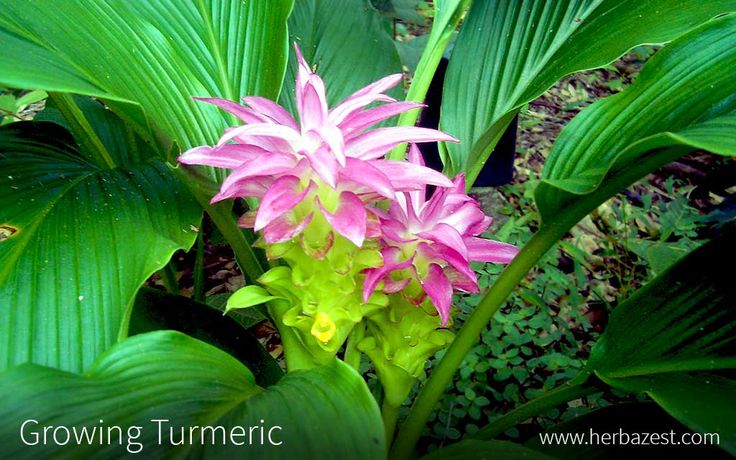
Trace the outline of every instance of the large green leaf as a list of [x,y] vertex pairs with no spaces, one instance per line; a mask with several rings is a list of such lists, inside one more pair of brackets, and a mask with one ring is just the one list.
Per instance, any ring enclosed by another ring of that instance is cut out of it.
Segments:
[[736,307],[736,292],[733,288],[732,274],[724,267],[736,256],[736,232],[732,229],[719,238],[707,243],[687,256],[615,309],[606,329],[592,350],[586,369],[613,387],[630,392],[646,392],[669,413],[692,429],[704,432],[719,433],[722,447],[736,454],[736,417],[732,416],[736,403]]
[[543,181],[537,189],[535,197],[544,221],[550,223],[562,216],[578,219],[607,198],[658,167],[691,150],[702,149],[726,155],[736,155],[736,82],[730,73],[736,64],[736,15],[729,15],[709,22],[682,36],[660,51],[649,61],[631,87],[619,94],[597,102],[582,112],[563,130],[549,154],[543,174]]
[[[0,442],[4,456],[15,458],[113,458],[126,456],[128,445],[135,451],[138,444],[129,444],[127,434],[131,426],[142,427],[138,438],[133,430],[133,443],[141,443],[143,458],[195,457],[218,458],[357,458],[375,459],[385,455],[385,443],[379,410],[362,378],[341,361],[307,371],[293,371],[269,389],[258,388],[249,370],[225,352],[176,332],[160,331],[130,338],[110,350],[83,376],[34,365],[25,365],[9,370],[0,377]],[[123,431],[123,442],[120,446],[116,437],[110,442],[103,435],[103,444],[77,446],[23,445],[20,433],[23,422],[30,419],[38,421],[26,426],[26,441],[44,426],[86,427],[119,426]],[[173,447],[170,441],[180,441],[183,427],[188,438],[191,426],[216,428],[193,431],[194,441]],[[163,425],[162,438],[159,444],[159,422]],[[269,445],[269,433],[273,442],[281,445]],[[264,427],[262,444],[260,427]],[[234,445],[232,439],[245,445]]]
[[131,315],[128,332],[129,336],[157,330],[175,330],[217,347],[239,360],[252,372],[258,386],[268,386],[277,382],[284,374],[276,360],[269,354],[257,338],[234,319],[209,306],[179,295],[168,294],[157,290],[143,287],[139,290]]
[[[226,117],[216,108],[192,101],[191,96],[214,96],[235,99],[243,95],[260,95],[276,99],[282,81],[286,57],[286,21],[294,0],[259,0],[237,1],[223,0],[159,1],[91,0],[5,0],[0,11],[0,84],[14,87],[37,88],[53,91],[81,93],[119,101],[139,103],[164,141],[175,140],[183,148],[214,141],[226,124]],[[114,104],[131,121],[141,122],[135,109]]]
[[[389,32],[387,22],[367,0],[300,0],[295,3],[293,12],[289,19],[289,40],[298,44],[307,62],[314,67],[325,83],[328,103],[332,106],[369,83],[388,75],[401,72],[401,63]],[[293,52],[287,70],[280,102],[295,115],[296,111],[295,94],[296,59]],[[401,89],[391,92],[396,98],[401,95]]]
[[540,95],[563,76],[578,71],[603,66],[637,44],[666,42],[719,13],[736,10],[736,0],[568,0],[550,1],[488,0],[474,2],[457,40],[447,73],[442,111],[442,129],[462,140],[459,145],[447,145],[451,160],[450,172],[457,173],[467,169],[471,185],[483,164],[519,108]]
[[397,20],[422,25],[426,22],[426,18],[418,13],[419,0],[371,0],[371,4],[384,15]]
[[[202,211],[189,193],[176,179],[166,165],[159,161],[140,162],[137,153],[126,151],[123,147],[142,143],[126,143],[107,149],[107,157],[120,166],[110,168],[79,152],[67,130],[50,123],[20,122],[0,127],[0,223],[8,237],[0,241],[0,346],[0,369],[27,361],[78,371],[85,369],[125,331],[124,317],[140,285],[156,270],[165,264],[176,249],[191,247]],[[102,143],[107,145],[126,136],[110,124]]]
[[427,46],[429,38],[429,34],[423,34],[425,35],[418,36],[408,41],[394,41],[403,66],[407,68],[410,73],[415,74],[422,55]]

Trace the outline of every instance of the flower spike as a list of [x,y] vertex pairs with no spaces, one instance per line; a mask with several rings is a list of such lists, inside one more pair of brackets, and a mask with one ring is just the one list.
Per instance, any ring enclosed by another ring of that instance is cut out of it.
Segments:
[[[401,281],[411,291],[411,281],[415,282],[434,304],[443,326],[448,323],[453,290],[468,292],[478,292],[477,278],[470,265],[471,261],[509,263],[519,251],[515,246],[478,237],[490,226],[491,219],[484,214],[478,202],[466,194],[464,176],[460,175],[450,183],[437,183],[441,187],[427,200],[424,186],[400,193],[390,207],[388,213],[376,210],[381,222],[384,266],[367,271],[363,294],[364,299],[369,298],[377,287],[380,279],[384,281],[384,293]],[[424,162],[418,147],[412,144],[409,151],[407,164],[423,167]]]
[[[398,102],[384,93],[401,82],[402,74],[387,76],[357,91],[330,110],[327,104],[324,81],[312,70],[295,43],[297,61],[296,94],[298,122],[288,111],[274,102],[261,97],[247,96],[242,99],[245,105],[219,98],[194,98],[216,106],[238,117],[245,124],[227,129],[216,145],[195,147],[179,156],[180,163],[227,168],[233,170],[212,201],[251,196],[264,201],[260,207],[279,205],[270,210],[260,209],[256,219],[242,219],[243,224],[256,225],[256,230],[267,227],[271,221],[278,220],[280,230],[271,234],[299,236],[310,225],[317,225],[325,220],[318,219],[304,226],[307,209],[319,209],[334,232],[359,246],[363,243],[367,230],[367,207],[383,198],[394,199],[398,193],[420,190],[427,184],[449,187],[453,184],[443,175],[417,163],[401,162],[383,159],[384,155],[395,146],[405,142],[458,141],[452,137],[437,130],[415,127],[400,127],[370,129],[373,125],[409,110],[417,109],[421,104]],[[367,108],[377,102],[387,104]]]

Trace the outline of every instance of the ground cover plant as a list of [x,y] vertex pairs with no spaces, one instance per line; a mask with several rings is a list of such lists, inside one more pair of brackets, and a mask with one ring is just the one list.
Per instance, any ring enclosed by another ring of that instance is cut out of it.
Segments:
[[[538,434],[594,430],[718,434],[717,446],[697,447],[709,455],[735,455],[733,292],[727,262],[734,254],[732,158],[736,151],[736,1],[385,1],[349,0],[138,2],[76,0],[56,3],[3,0],[0,12],[0,111],[0,266],[0,449],[7,456],[213,456],[247,454],[268,457],[426,458],[530,456],[544,458],[616,456],[620,451],[588,446],[544,445]],[[518,118],[521,136],[516,183],[494,190],[471,188],[506,131]],[[448,58],[437,127],[415,126],[443,56]],[[436,142],[444,171],[428,168],[422,150]],[[587,94],[593,79],[600,89],[594,103]],[[537,136],[552,120],[553,135]],[[621,70],[635,60],[634,72]]]

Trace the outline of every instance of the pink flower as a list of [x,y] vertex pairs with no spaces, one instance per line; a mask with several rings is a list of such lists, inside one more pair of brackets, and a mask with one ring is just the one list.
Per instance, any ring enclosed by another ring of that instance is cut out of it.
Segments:
[[[256,197],[262,201],[255,215],[245,215],[240,224],[262,231],[267,244],[287,241],[301,233],[310,223],[325,220],[334,231],[361,247],[369,225],[365,204],[384,199],[396,199],[398,192],[423,189],[426,184],[450,187],[451,182],[445,176],[422,165],[382,159],[389,150],[404,142],[456,141],[453,137],[436,130],[414,127],[390,127],[365,130],[376,124],[408,110],[419,108],[420,104],[396,101],[383,93],[401,82],[401,74],[392,75],[379,80],[358,91],[330,110],[327,105],[324,84],[320,77],[314,74],[295,45],[299,64],[296,82],[296,98],[299,123],[282,107],[268,99],[252,96],[242,98],[247,107],[228,100],[213,98],[197,99],[220,107],[242,120],[245,125],[228,128],[215,147],[203,146],[189,150],[179,157],[180,163],[216,166],[233,170],[223,183],[213,202],[236,197]],[[380,101],[387,104],[366,109],[367,105]]]
[[[400,291],[407,287],[412,280],[417,281],[423,292],[414,302],[420,303],[426,294],[435,306],[444,326],[449,318],[453,290],[475,293],[479,291],[476,275],[470,265],[471,261],[509,263],[518,252],[516,246],[477,237],[487,229],[492,219],[484,214],[478,202],[466,194],[464,175],[459,175],[450,187],[437,189],[427,202],[424,189],[401,193],[391,205],[388,213],[378,210],[372,211],[379,215],[384,246],[382,250],[383,266],[367,270],[363,293],[364,301],[368,299],[382,280],[384,293],[392,293]],[[416,146],[412,145],[409,152],[409,162],[419,165],[424,164],[421,154]]]

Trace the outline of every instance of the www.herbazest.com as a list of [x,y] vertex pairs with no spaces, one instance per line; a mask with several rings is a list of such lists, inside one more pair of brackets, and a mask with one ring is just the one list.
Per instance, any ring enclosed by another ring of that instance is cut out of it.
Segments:
[[607,432],[599,433],[591,429],[587,432],[578,432],[574,433],[568,432],[539,433],[539,438],[542,445],[575,445],[608,446],[614,445],[625,446],[686,446],[709,445],[719,445],[721,436],[717,433],[683,433],[679,434],[674,431],[658,433],[654,432],[638,432],[630,433],[620,429],[614,432]]

